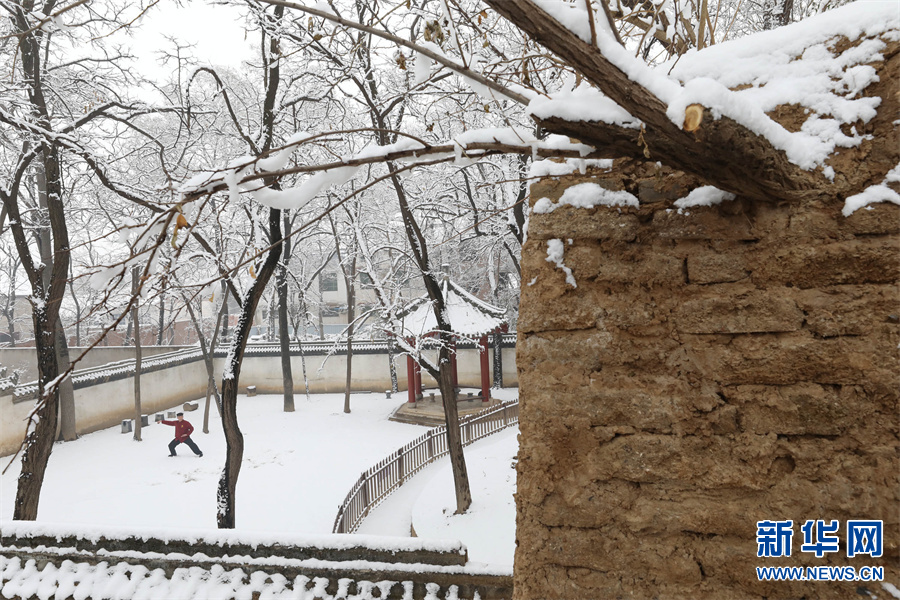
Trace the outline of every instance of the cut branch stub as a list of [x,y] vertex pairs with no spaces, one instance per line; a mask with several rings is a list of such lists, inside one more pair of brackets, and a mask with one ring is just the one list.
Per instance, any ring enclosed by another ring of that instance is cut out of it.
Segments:
[[699,129],[703,119],[704,109],[700,104],[690,104],[685,111],[685,117],[682,129],[688,132],[693,132]]

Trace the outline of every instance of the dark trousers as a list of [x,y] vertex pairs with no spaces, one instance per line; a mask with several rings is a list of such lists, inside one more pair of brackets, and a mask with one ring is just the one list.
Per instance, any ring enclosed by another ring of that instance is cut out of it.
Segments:
[[[202,454],[200,450],[190,437],[187,437],[183,442],[192,450],[195,455],[198,455]],[[182,442],[176,439],[173,439],[168,446],[171,455],[176,455],[175,448]]]

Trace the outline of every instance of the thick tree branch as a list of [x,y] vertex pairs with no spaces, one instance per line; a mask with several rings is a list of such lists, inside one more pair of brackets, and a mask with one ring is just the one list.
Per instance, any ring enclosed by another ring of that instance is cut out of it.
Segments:
[[[298,165],[275,171],[262,171],[253,173],[243,177],[236,183],[243,184],[258,181],[281,178],[288,175],[303,173],[310,173],[348,167],[356,167],[373,164],[407,160],[422,161],[423,165],[433,163],[423,160],[427,157],[444,156],[446,160],[453,160],[459,147],[455,144],[443,144],[438,146],[427,146],[394,151],[376,155],[319,164]],[[465,158],[480,158],[497,154],[526,154],[539,157],[580,158],[596,159],[622,157],[621,153],[613,153],[606,151],[594,151],[587,155],[583,154],[578,150],[562,150],[534,146],[526,143],[520,145],[495,142],[468,143],[461,154]],[[206,180],[196,185],[196,190],[188,190],[184,192],[184,201],[193,201],[212,192],[222,191],[228,188],[224,178],[235,169],[229,169],[214,173]]]
[[[635,144],[626,156],[634,156],[636,151],[650,160],[660,161],[674,168],[699,176],[720,188],[746,197],[761,198],[799,199],[811,195],[821,186],[822,176],[808,172],[789,162],[784,152],[775,148],[769,141],[728,118],[713,119],[708,115],[694,132],[685,131],[667,117],[665,103],[643,86],[633,81],[597,47],[586,42],[554,19],[531,0],[485,0],[488,4],[540,44],[558,55],[613,101],[644,123],[643,148]],[[626,141],[637,136],[636,132],[625,132],[607,124],[592,122],[566,122],[561,119],[538,119],[539,124],[551,131],[575,137],[600,149],[610,143],[628,150]]]

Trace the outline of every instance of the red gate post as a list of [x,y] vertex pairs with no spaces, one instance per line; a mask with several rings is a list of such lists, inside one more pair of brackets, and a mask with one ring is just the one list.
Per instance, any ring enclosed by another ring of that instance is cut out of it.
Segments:
[[490,402],[490,385],[489,366],[488,343],[488,337],[485,333],[481,338],[480,342],[481,350],[480,362],[482,397],[484,403]]

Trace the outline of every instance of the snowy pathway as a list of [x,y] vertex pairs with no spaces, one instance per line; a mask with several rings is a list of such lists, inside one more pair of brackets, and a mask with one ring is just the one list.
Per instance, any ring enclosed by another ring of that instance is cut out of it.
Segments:
[[424,469],[390,496],[366,517],[357,533],[372,535],[408,536],[411,524],[415,526],[418,537],[425,539],[459,539],[467,548],[470,561],[500,566],[512,566],[515,547],[515,470],[511,467],[518,448],[518,427],[512,427],[479,441],[466,448],[466,461],[472,487],[473,503],[466,515],[454,515],[455,503],[451,469],[448,460],[442,460]]

